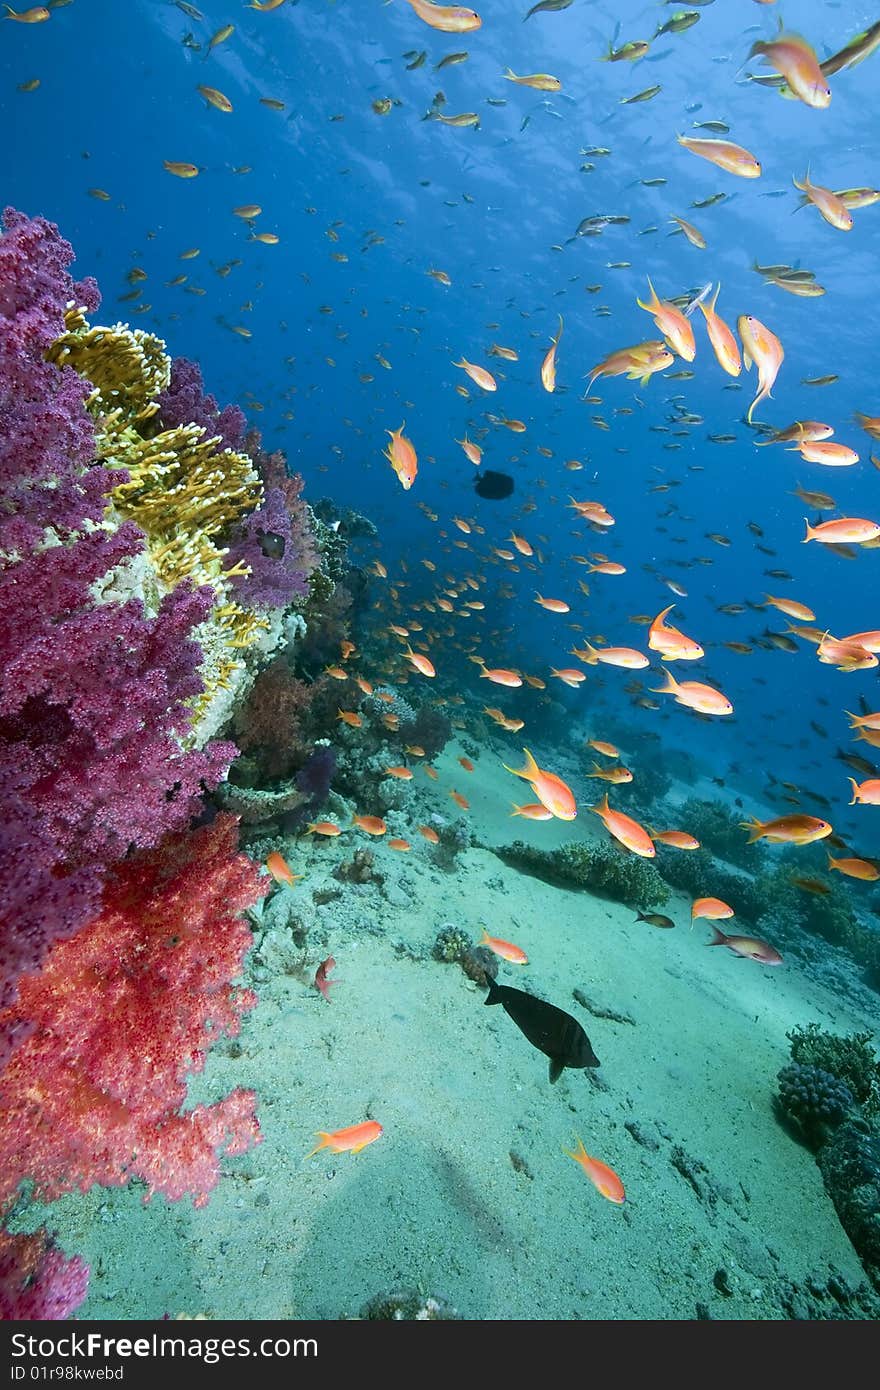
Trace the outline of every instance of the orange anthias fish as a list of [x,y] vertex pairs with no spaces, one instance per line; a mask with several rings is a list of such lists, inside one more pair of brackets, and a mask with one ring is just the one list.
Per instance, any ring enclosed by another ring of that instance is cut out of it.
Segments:
[[605,756],[613,758],[620,758],[620,752],[615,745],[603,740],[592,739],[587,741],[587,746],[591,747]]
[[577,811],[575,798],[570,788],[563,780],[554,774],[538,766],[530,750],[524,749],[526,761],[524,768],[519,770],[503,765],[507,771],[528,781],[540,803],[548,809],[553,816],[565,821],[570,821],[576,819]]
[[430,843],[435,845],[439,843],[439,834],[434,828],[426,825],[420,825],[418,828],[420,834]]
[[714,920],[726,919],[735,916],[734,909],[724,901],[714,897],[703,897],[695,900],[692,905],[691,914],[692,920],[703,918]]
[[387,828],[384,820],[375,816],[352,814],[352,824],[363,830],[367,833],[376,836],[381,836],[385,834]]
[[804,542],[815,541],[826,544],[850,543],[861,544],[876,539],[880,534],[880,525],[868,519],[847,517],[837,519],[812,527],[805,517],[806,534]]
[[483,451],[480,446],[468,439],[466,433],[464,439],[460,440],[456,439],[455,442],[461,446],[467,457],[475,466],[479,466],[481,461]]
[[549,393],[554,393],[556,384],[556,353],[563,329],[563,317],[559,315],[559,326],[556,336],[552,339],[550,348],[547,352],[542,362],[540,374],[543,387]]
[[846,876],[869,882],[874,882],[880,879],[880,869],[876,864],[857,858],[844,858],[836,859],[829,855],[828,860],[829,870],[835,869]]
[[752,843],[763,838],[773,843],[788,843],[798,845],[807,845],[832,834],[832,826],[827,821],[804,814],[793,814],[763,822],[754,817],[740,825],[750,832],[747,843]]
[[738,329],[742,342],[745,365],[748,370],[754,361],[758,374],[758,394],[752,402],[747,413],[747,421],[751,424],[753,410],[760,401],[770,395],[784,356],[784,351],[780,340],[764,325],[751,315],[741,315],[738,319]]
[[463,369],[474,382],[486,391],[493,392],[497,390],[497,384],[493,375],[485,369],[463,358],[459,361],[453,362],[453,366]]
[[601,1195],[615,1204],[623,1204],[625,1200],[625,1190],[620,1178],[609,1166],[587,1154],[582,1141],[578,1137],[576,1151],[572,1152],[563,1146],[563,1152],[579,1164]]
[[666,670],[664,674],[666,684],[652,692],[674,695],[676,702],[699,713],[720,716],[733,714],[733,705],[722,692],[707,684],[693,681],[677,682],[670,671]]
[[542,804],[539,802],[520,805],[512,803],[513,807],[512,816],[521,816],[524,818],[539,821],[545,821],[553,819],[553,814]]
[[772,946],[760,939],[737,935],[725,935],[717,926],[712,925],[713,940],[706,944],[710,946],[727,946],[735,955],[754,960],[769,966],[781,965],[784,959]]
[[784,78],[792,93],[807,105],[819,109],[826,108],[830,104],[832,94],[815,52],[808,42],[797,34],[780,32],[775,39],[768,42],[755,41],[750,52],[750,58],[759,55]]
[[544,598],[539,591],[534,601],[548,611],[559,614],[564,614],[570,612],[570,607],[567,602],[559,599],[551,598]]
[[266,868],[278,884],[285,883],[292,887],[298,879],[301,879],[305,875],[294,875],[280,853],[273,850],[266,858]]
[[502,939],[493,937],[488,934],[484,927],[480,945],[487,947],[502,958],[511,963],[525,964],[529,961],[526,953],[519,947]]
[[422,654],[414,652],[408,644],[404,655],[418,672],[427,677],[436,677],[436,672],[434,666],[428,657]]
[[442,32],[459,33],[478,29],[482,22],[476,12],[466,7],[435,4],[428,0],[407,0],[418,17],[431,27]]
[[630,380],[638,380],[642,386],[646,385],[651,375],[672,365],[674,358],[664,340],[650,340],[632,347],[624,348],[610,354],[592,369],[589,374],[585,395],[589,393],[593,384],[598,377],[626,375]]
[[850,777],[852,796],[849,805],[853,805],[857,803],[868,805],[880,805],[880,779],[876,778],[867,779],[860,784]]
[[329,980],[328,974],[336,965],[335,959],[330,955],[318,966],[314,979],[314,986],[322,995],[327,1002],[331,1002],[329,995],[329,989],[341,981],[340,979]]
[[383,452],[390,463],[404,489],[409,490],[415,479],[418,470],[417,455],[411,441],[403,435],[404,424],[396,431],[386,431],[391,437],[391,442]]
[[724,140],[689,137],[678,135],[677,140],[679,144],[689,151],[706,159],[725,171],[738,176],[748,178],[758,178],[762,171],[760,162],[746,149],[732,142]]
[[607,647],[597,648],[587,642],[584,648],[573,648],[571,653],[590,666],[600,663],[626,669],[644,669],[650,664],[648,658],[639,650],[623,647]]
[[383,1132],[382,1126],[376,1121],[368,1121],[332,1132],[319,1131],[317,1134],[321,1141],[305,1156],[309,1158],[322,1149],[329,1148],[334,1154],[350,1151],[356,1154],[379,1138]]
[[664,661],[683,660],[697,660],[703,657],[704,651],[700,644],[688,637],[675,627],[666,624],[665,619],[676,605],[672,604],[668,606],[655,617],[649,626],[648,643],[649,649],[659,652]]
[[611,835],[632,852],[642,857],[654,857],[656,853],[654,844],[649,834],[638,822],[623,813],[610,808],[607,793],[602,803],[589,809],[600,817]]
[[592,771],[585,775],[589,778],[599,778],[613,784],[625,784],[633,781],[633,774],[629,769],[621,765],[603,768],[594,762]]
[[519,688],[522,684],[522,679],[516,672],[502,668],[487,669],[481,661],[481,678],[487,678],[492,682],[510,688]]
[[655,325],[663,336],[668,346],[673,352],[687,361],[693,361],[696,351],[693,331],[690,323],[681,310],[669,302],[660,300],[649,278],[648,285],[651,297],[647,304],[637,297],[637,305],[652,314]]
[[320,822],[308,823],[306,827],[306,833],[313,833],[322,835],[326,837],[334,837],[339,836],[342,832],[341,827],[334,823],[329,821],[318,821]]
[[653,834],[654,843],[659,843],[682,850],[695,850],[700,848],[700,842],[694,837],[686,832],[672,830]]
[[810,181],[809,168],[802,181],[793,177],[793,185],[804,193],[806,201],[812,202],[827,223],[840,231],[850,231],[853,226],[853,219],[850,211],[839,197],[831,190],[823,186],[814,184]]
[[698,305],[705,318],[708,336],[717,360],[725,372],[737,378],[741,371],[741,361],[739,349],[732,331],[716,312],[715,307],[721,287],[720,281],[708,306],[701,299]]

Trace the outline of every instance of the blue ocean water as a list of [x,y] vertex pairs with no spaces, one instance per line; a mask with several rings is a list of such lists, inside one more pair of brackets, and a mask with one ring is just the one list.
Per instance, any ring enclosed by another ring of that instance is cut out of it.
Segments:
[[[710,4],[686,32],[661,35],[639,62],[599,62],[611,40],[649,39],[674,11],[669,6],[580,4],[523,20],[519,5],[488,3],[479,32],[455,36],[430,29],[406,3],[287,3],[273,13],[200,6],[198,21],[172,3],[77,3],[37,25],[4,24],[3,60],[9,129],[4,172],[5,201],[56,220],[78,251],[78,268],[98,275],[108,310],[165,336],[173,353],[197,358],[217,399],[262,405],[250,415],[315,490],[370,511],[390,548],[436,555],[438,530],[415,505],[480,519],[491,543],[503,544],[524,503],[537,503],[527,528],[544,536],[541,592],[568,595],[579,573],[569,558],[586,547],[567,496],[599,496],[616,518],[607,554],[628,564],[626,577],[594,581],[586,627],[621,645],[640,635],[626,617],[677,602],[672,619],[698,630],[715,680],[736,706],[736,727],[687,730],[719,765],[748,750],[753,764],[842,799],[846,770],[829,757],[845,733],[838,707],[875,683],[872,671],[846,676],[820,667],[811,650],[736,655],[715,644],[762,634],[769,613],[717,614],[717,606],[789,591],[813,607],[834,635],[874,624],[870,551],[849,561],[802,542],[805,507],[791,492],[796,485],[832,492],[841,515],[871,515],[870,445],[851,415],[877,411],[869,294],[878,243],[877,209],[856,212],[852,232],[842,234],[800,203],[792,176],[844,189],[876,183],[872,60],[839,74],[829,108],[818,111],[748,81],[750,43],[774,35],[775,6]],[[667,299],[721,281],[718,310],[729,324],[751,312],[779,336],[787,354],[774,392],[756,417],[781,429],[798,419],[822,419],[863,455],[859,466],[832,472],[778,449],[758,451],[742,418],[753,394],[754,372],[732,385],[715,361],[700,322],[692,381],[598,381],[601,408],[583,404],[584,375],[609,352],[653,335],[653,324],[635,304],[649,277]],[[496,665],[563,663],[557,621],[531,604],[536,586],[528,574],[496,611]],[[737,179],[677,146],[675,136],[720,120],[764,165],[761,180]],[[483,442],[486,465],[513,473],[517,493],[505,504],[474,498],[471,465],[453,440],[485,425],[487,410],[528,423],[524,436],[493,426]],[[807,4],[796,21],[826,57],[872,21],[864,6]],[[405,495],[381,455],[388,431],[405,422],[423,463],[416,487]],[[827,294],[802,300],[761,281],[752,262],[810,268]],[[505,369],[498,393],[457,397],[459,356]],[[563,314],[557,393],[542,391],[537,369]],[[563,91],[547,94],[505,81],[504,69],[557,75]],[[447,114],[478,113],[479,130],[422,120],[442,90]],[[259,244],[232,208],[253,202],[263,208],[254,228],[278,234],[278,245]],[[138,302],[117,304],[133,264],[149,275]],[[673,215],[691,220],[709,244],[701,251],[674,232]],[[572,240],[583,219],[607,214],[630,220]],[[220,113],[199,96],[197,84],[219,88],[235,109]],[[167,174],[163,160],[197,163],[200,176],[184,181]],[[516,348],[517,364],[485,357],[493,341]],[[828,741],[791,714],[810,705]],[[234,20],[235,35],[206,52],[212,33]],[[468,60],[436,71],[444,55],[465,51]],[[622,102],[657,84],[662,89],[645,103]],[[725,200],[701,211],[691,204],[723,191]],[[802,380],[832,374],[833,385],[808,388]],[[668,593],[663,576],[684,586],[687,600]],[[378,116],[371,103],[386,97],[399,104]],[[702,421],[677,428],[679,406]],[[434,267],[451,277],[448,288],[426,275]],[[792,583],[767,577],[772,568],[790,571]],[[585,464],[581,474],[562,469],[569,457]],[[711,531],[730,538],[728,549],[705,538]],[[180,252],[199,246],[199,259],[181,263]],[[761,526],[761,553],[746,523]]]
[[[242,4],[72,0],[39,24],[1,23],[0,69],[7,135],[1,156],[4,203],[53,219],[77,250],[76,274],[97,276],[104,298],[98,321],[125,320],[163,336],[171,354],[195,358],[219,402],[235,401],[306,481],[306,493],[367,514],[379,530],[361,554],[406,575],[398,614],[436,593],[439,575],[478,575],[484,608],[430,647],[442,688],[494,699],[534,737],[595,736],[623,727],[658,736],[673,773],[722,779],[747,814],[789,810],[778,783],[791,783],[798,811],[828,817],[854,855],[880,854],[873,807],[849,807],[851,771],[837,751],[874,758],[867,743],[853,744],[845,711],[878,707],[876,669],[848,673],[820,664],[809,640],[780,651],[764,634],[786,632],[782,614],[757,606],[769,592],[810,605],[820,629],[841,637],[879,624],[875,550],[804,546],[804,521],[820,514],[792,493],[797,486],[832,493],[835,515],[880,519],[876,443],[854,422],[854,412],[879,416],[875,297],[880,207],[858,209],[846,234],[800,203],[793,176],[838,190],[877,186],[877,56],[833,76],[831,106],[819,111],[748,79],[772,71],[748,56],[752,42],[775,37],[778,5],[729,0],[699,6],[688,29],[654,35],[678,10],[669,5],[580,1],[526,18],[527,0],[482,0],[477,32],[438,33],[404,0],[290,0],[268,13]],[[744,416],[757,390],[754,368],[734,381],[717,364],[696,309],[696,360],[676,362],[649,382],[599,378],[585,402],[585,377],[608,353],[658,335],[640,307],[649,276],[662,299],[690,296],[721,282],[718,310],[733,328],[739,315],[755,315],[782,340],[785,361],[755,420],[782,430],[796,420],[823,420],[862,457],[855,467],[821,468],[781,445],[761,449]],[[584,640],[645,649],[644,623],[673,602],[672,620],[704,645],[706,657],[675,676],[714,683],[734,704],[733,717],[700,719],[653,691],[662,669],[634,673],[601,666],[575,691],[550,676]],[[806,0],[790,18],[823,60],[878,19],[866,6]],[[702,122],[719,122],[763,164],[761,179],[740,179],[683,150],[675,135],[714,135]],[[456,442],[467,434],[484,448],[484,466],[512,476],[514,495],[498,502],[476,495],[475,470]],[[418,478],[405,492],[383,455],[389,433],[403,424],[419,455]],[[811,270],[826,293],[803,299],[762,280],[753,263]],[[544,679],[547,690],[481,688],[473,654],[495,667],[521,669]],[[601,500],[616,520],[611,530],[590,529],[568,505],[571,498]],[[543,390],[538,372],[562,315],[556,391]],[[546,93],[505,80],[505,70],[556,75],[562,91]],[[486,394],[452,364],[463,357],[494,372],[499,389]],[[649,53],[639,61],[601,62],[610,45],[650,39]],[[596,552],[627,567],[622,576],[591,575],[576,558]],[[500,559],[512,533],[525,537],[539,558]],[[693,222],[708,243],[702,250],[674,230],[674,216]],[[223,93],[234,109],[221,112],[198,93],[199,84]],[[542,610],[535,593],[569,602],[567,617]],[[477,129],[424,117],[476,113]],[[164,161],[198,165],[198,177],[174,178]],[[488,354],[493,343],[515,349],[516,362]],[[233,211],[253,202],[262,210],[249,220]],[[234,34],[208,48],[223,24]],[[576,234],[593,217],[600,234]]]

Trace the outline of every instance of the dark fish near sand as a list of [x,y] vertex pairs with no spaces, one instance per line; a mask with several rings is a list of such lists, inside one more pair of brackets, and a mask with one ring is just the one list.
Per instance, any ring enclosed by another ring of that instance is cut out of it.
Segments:
[[658,928],[667,929],[674,928],[675,924],[673,920],[664,914],[656,913],[652,913],[644,914],[639,911],[635,920],[644,922]]
[[587,1036],[578,1021],[566,1012],[524,991],[505,986],[500,986],[487,977],[488,993],[485,1001],[487,1005],[502,1004],[505,1010],[533,1046],[550,1058],[549,1077],[551,1083],[555,1082],[565,1067],[581,1069],[600,1065]]
[[475,489],[478,495],[484,498],[492,500],[501,500],[510,496],[514,490],[514,481],[509,475],[491,470],[486,470],[475,478]]

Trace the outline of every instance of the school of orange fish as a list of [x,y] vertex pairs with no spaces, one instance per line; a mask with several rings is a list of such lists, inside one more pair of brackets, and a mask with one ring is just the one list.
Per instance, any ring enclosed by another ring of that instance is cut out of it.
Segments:
[[[833,425],[804,419],[776,429],[755,420],[754,411],[771,398],[786,356],[780,337],[751,312],[737,315],[735,333],[718,311],[721,284],[663,299],[645,269],[646,292],[635,304],[650,316],[657,336],[627,345],[616,343],[588,370],[582,399],[596,407],[603,399],[590,393],[598,380],[625,377],[645,388],[653,375],[699,358],[693,315],[698,307],[714,360],[731,379],[755,366],[758,384],[744,421],[756,433],[755,446],[786,445],[808,464],[852,468],[861,462],[858,451],[833,439]],[[512,530],[504,546],[476,549],[487,528],[462,515],[450,518],[463,539],[451,539],[438,512],[418,502],[445,545],[471,551],[477,564],[462,577],[447,572],[429,598],[406,600],[407,579],[390,577],[387,565],[375,559],[372,574],[389,588],[374,608],[392,617],[383,631],[402,648],[370,671],[378,683],[443,678],[443,654],[454,645],[479,668],[479,679],[506,689],[547,690],[547,679],[505,663],[505,653],[490,651],[491,629],[470,640],[468,629],[482,622],[491,594],[482,566],[503,566],[511,574],[540,569],[543,541]],[[830,79],[867,59],[880,45],[880,23],[875,23],[822,63],[807,38],[785,31],[754,43],[745,58],[771,70],[749,74],[750,81],[821,112],[833,96]],[[662,662],[662,683],[650,690],[709,720],[732,715],[734,705],[715,684],[673,676],[670,663],[704,660],[704,646],[669,622],[675,603],[655,614],[638,614],[630,620],[647,627],[647,649]],[[766,595],[764,604],[790,619],[785,634],[768,634],[782,650],[797,650],[793,637],[815,646],[818,661],[847,674],[879,666],[880,629],[833,636],[809,605],[797,599]],[[504,766],[530,787],[533,800],[514,805],[513,814],[528,821],[575,820],[578,808],[572,788],[525,749],[523,767]],[[608,793],[591,810],[623,850],[649,859],[659,845],[687,853],[700,847],[686,828],[655,831],[610,804]],[[763,165],[752,152],[726,138],[723,123],[703,122],[708,135],[669,134],[670,144],[737,179],[760,179]],[[594,637],[570,649],[580,666],[551,667],[546,678],[578,690],[596,665],[633,672],[651,666],[647,652]],[[880,190],[867,187],[835,190],[815,182],[809,169],[792,184],[833,230],[849,232],[856,213],[880,201]],[[880,522],[858,516],[840,516],[820,522],[805,518],[804,543],[818,543],[848,557],[880,546]],[[753,816],[745,825],[750,841],[807,845],[834,835],[831,822],[799,809],[764,821]],[[691,920],[707,919],[715,944],[764,965],[781,965],[779,953],[766,941],[720,931],[716,923],[734,916],[734,908],[718,898],[704,897],[692,903]],[[403,0],[411,8],[413,24],[446,34],[477,33],[484,23],[478,13],[467,7]],[[418,427],[404,422],[388,434],[384,455],[404,491],[414,489],[419,474]],[[495,428],[525,435],[528,421],[487,412],[454,442],[477,469],[483,465],[482,440]],[[468,378],[454,389],[467,402],[499,392],[499,373],[461,353],[450,364]],[[756,266],[764,281],[803,299],[826,293],[813,273],[784,265]],[[588,745],[599,757],[589,775],[623,788],[638,775],[620,763],[620,751],[597,730]],[[391,701],[359,668],[356,644],[343,641],[338,662],[325,670],[351,690]],[[382,1126],[371,1120],[320,1136],[315,1150],[358,1152],[381,1136]],[[566,1149],[608,1201],[623,1202],[623,1185],[611,1168],[587,1154],[580,1139],[576,1151]],[[570,497],[568,504],[587,535],[602,537],[616,522],[601,500]],[[562,316],[535,370],[535,389],[555,394],[564,324]],[[847,852],[828,856],[829,869],[869,884],[880,879],[879,861]],[[598,550],[570,558],[600,580],[625,574],[627,568]],[[603,61],[633,65],[646,56],[653,41],[640,38],[609,45]],[[506,65],[503,80],[552,95],[563,90],[560,79],[548,73],[518,74]],[[280,244],[276,232],[256,230],[262,207],[255,201],[231,209],[263,247]],[[445,114],[440,92],[425,118],[458,129],[480,129],[478,113]],[[848,715],[858,738],[880,748],[880,709]],[[849,778],[852,805],[880,806],[880,777]],[[419,763],[429,777],[438,778],[420,747],[406,747],[407,764],[387,766],[386,775],[410,781]],[[50,5],[17,12],[7,5],[7,20],[23,24],[41,24],[71,0],[50,0]],[[212,110],[231,116],[234,104],[218,87],[200,81],[195,92]],[[571,614],[577,595],[547,596],[536,588],[534,603],[552,616]],[[237,26],[228,22],[202,44],[188,35],[184,43],[208,56],[232,39]],[[484,932],[482,943],[512,965],[527,962],[520,947]],[[700,21],[699,10],[689,8],[660,24],[655,35],[682,33]],[[836,510],[832,496],[798,486],[794,492],[813,513]],[[688,220],[672,215],[669,220],[694,249],[708,251],[706,236]],[[293,888],[299,878],[276,851],[265,863],[275,881]],[[502,732],[517,735],[527,722],[486,705],[483,712]],[[204,171],[195,162],[163,159],[164,170],[177,179],[194,179]],[[356,813],[351,828],[379,838],[387,834],[381,817]],[[136,267],[129,272],[133,313],[151,309],[141,300],[146,273]],[[328,1002],[334,959],[329,956],[316,972],[315,987]],[[575,235],[595,236],[622,217],[586,218]],[[856,413],[855,421],[871,440],[880,441],[880,415]],[[522,18],[566,10],[573,0],[539,0]],[[485,356],[503,362],[519,362],[519,349],[493,341]],[[330,839],[344,832],[333,820],[310,822],[305,833]],[[453,276],[432,264],[424,272],[447,292],[454,292]],[[280,10],[285,0],[251,0],[245,8],[267,15]],[[660,708],[637,684],[623,687],[643,709]],[[357,708],[338,709],[338,720],[356,730],[363,724]],[[376,115],[386,117],[400,102],[387,96],[371,102]],[[423,66],[428,51],[415,49],[404,55],[408,72]],[[468,52],[440,56],[435,71],[468,61]],[[183,272],[166,284],[204,294]],[[648,102],[662,89],[655,85],[621,102]],[[454,787],[448,794],[460,810],[469,811],[468,798]],[[195,6],[174,0],[196,24],[205,18]],[[430,844],[439,841],[436,828],[421,824],[417,830]],[[407,839],[387,839],[392,851],[412,851]],[[648,913],[642,920],[669,927],[670,919]],[[664,379],[687,380],[695,374],[686,367]],[[224,325],[244,339],[252,335],[245,325]],[[506,600],[515,597],[506,580],[495,592]],[[437,704],[463,704],[451,689]],[[747,655],[751,645],[728,641],[726,647]],[[281,111],[285,103],[264,95],[260,102]],[[581,154],[597,159],[610,152],[594,146]],[[328,240],[338,243],[340,222],[327,228]],[[572,458],[563,465],[573,475],[585,466]],[[195,246],[179,254],[185,262],[201,255]],[[665,580],[675,597],[686,597],[681,585]],[[811,386],[837,380],[831,375],[806,380]],[[427,555],[420,562],[431,575],[438,567]],[[393,369],[383,352],[375,353],[379,367]],[[343,266],[349,258],[340,248],[330,254]],[[35,91],[40,80],[33,77],[18,90]],[[401,554],[394,562],[404,577],[409,569]],[[109,202],[107,191],[93,187],[91,196]],[[384,240],[372,231],[363,250]],[[465,773],[475,772],[469,758],[458,759]],[[597,429],[610,429],[603,416],[592,417]],[[537,444],[537,453],[552,460],[553,450]],[[697,419],[678,406],[679,422]],[[397,723],[390,712],[382,718],[390,731]],[[743,612],[743,606],[729,603],[721,612]],[[715,435],[716,443],[733,443],[733,435]],[[580,579],[580,596],[589,597],[590,586]],[[251,393],[244,404],[263,410]],[[215,269],[226,275],[240,260]],[[730,544],[725,535],[710,535],[720,545]],[[694,205],[711,206],[724,193]],[[754,0],[763,10],[775,0]]]

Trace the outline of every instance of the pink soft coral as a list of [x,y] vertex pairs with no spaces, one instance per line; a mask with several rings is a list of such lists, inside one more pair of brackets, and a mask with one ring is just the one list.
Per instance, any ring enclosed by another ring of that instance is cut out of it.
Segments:
[[237,1090],[221,1101],[184,1111],[188,1073],[202,1070],[207,1049],[221,1033],[237,1034],[242,1013],[256,1003],[253,993],[233,986],[252,938],[240,912],[259,898],[265,888],[256,866],[236,850],[237,821],[223,815],[215,823],[130,859],[107,882],[102,912],[70,940],[55,942],[38,974],[22,979],[17,1003],[0,1014],[0,1021],[19,1040],[0,1080],[0,1213],[14,1198],[21,1179],[33,1179],[35,1196],[46,1201],[77,1188],[86,1191],[94,1184],[120,1185],[135,1177],[174,1200],[190,1192],[201,1206],[219,1178],[218,1148],[237,1154],[259,1139],[253,1092]]

